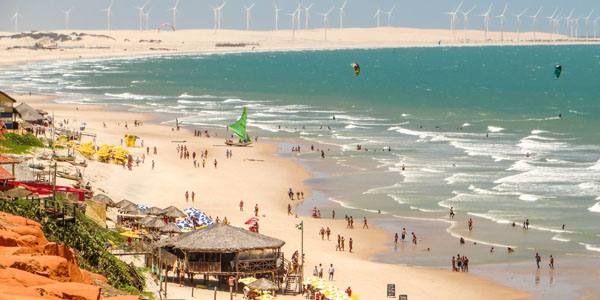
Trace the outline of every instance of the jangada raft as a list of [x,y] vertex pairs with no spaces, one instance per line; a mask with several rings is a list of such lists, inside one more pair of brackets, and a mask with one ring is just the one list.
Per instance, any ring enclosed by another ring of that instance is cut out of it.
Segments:
[[225,144],[231,146],[247,146],[253,143],[252,142],[246,130],[246,126],[247,112],[246,108],[244,107],[242,115],[239,120],[235,123],[228,126],[239,138],[238,142],[234,142],[230,140],[226,140]]

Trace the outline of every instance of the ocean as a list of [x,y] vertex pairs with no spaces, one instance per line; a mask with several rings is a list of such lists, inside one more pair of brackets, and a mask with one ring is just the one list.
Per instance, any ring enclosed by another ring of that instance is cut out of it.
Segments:
[[[436,221],[445,235],[501,249],[510,246],[517,249],[515,256],[496,257],[492,261],[531,259],[533,252],[592,257],[600,257],[600,107],[599,102],[600,46],[571,46],[436,47],[426,48],[374,49],[174,55],[34,63],[0,69],[0,88],[13,92],[59,95],[58,101],[68,103],[117,105],[135,111],[167,114],[177,117],[180,123],[195,129],[224,128],[238,119],[244,106],[248,109],[248,130],[251,136],[278,141],[282,156],[292,158],[307,167],[316,176],[307,182],[316,195],[298,208],[304,214],[317,204],[327,218],[334,208],[338,215],[354,215],[357,222],[365,216],[385,229],[397,232],[419,220]],[[372,259],[386,262],[432,266],[447,265],[447,254],[415,258],[401,255],[390,247],[390,251]],[[490,262],[490,258],[474,251],[473,263]],[[554,80],[554,68],[558,63],[564,68],[560,79]],[[354,61],[361,66],[361,74],[355,78],[351,65]],[[326,152],[325,160],[309,149],[311,145]],[[476,230],[469,232],[465,222],[473,218]],[[447,218],[450,206],[458,213],[454,220]],[[529,231],[519,229],[527,218],[531,223]],[[406,230],[417,232],[425,241],[429,237],[413,227]],[[291,146],[301,145],[301,153],[291,153]],[[173,117],[167,123],[176,123]]]

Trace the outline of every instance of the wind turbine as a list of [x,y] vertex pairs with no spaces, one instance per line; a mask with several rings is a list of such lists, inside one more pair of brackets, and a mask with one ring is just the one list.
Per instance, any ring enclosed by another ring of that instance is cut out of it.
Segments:
[[571,13],[565,19],[567,22],[567,26],[570,26],[570,39],[572,39],[573,35],[573,19],[571,19],[572,16],[574,12],[574,9],[572,9]]
[[274,3],[275,11],[275,29],[277,32],[278,28],[278,19],[279,11],[281,11],[281,9],[278,9],[277,5],[278,4]]
[[327,40],[327,27],[328,21],[327,23],[328,16],[334,8],[333,6],[327,13],[323,14],[321,14],[324,18],[324,39]]
[[146,2],[143,6],[139,7],[135,7],[139,10],[139,30],[142,31],[143,27],[142,29],[142,24],[143,10],[149,2]]
[[299,31],[301,28],[301,3],[299,3],[296,11],[297,15],[297,27]]
[[295,26],[296,16],[296,12],[289,14],[286,15],[291,16],[291,22],[292,36],[292,40],[295,40]]
[[222,10],[226,4],[226,2],[222,2],[224,3],[220,6],[216,8],[217,12],[217,26],[218,24],[217,28],[220,29],[221,29],[222,21]]
[[391,26],[391,19],[392,13],[395,8],[395,5],[393,5],[391,9],[390,10],[386,12],[384,12],[388,14],[388,26]]
[[517,41],[520,41],[520,28],[521,18],[528,9],[527,8],[523,10],[522,13],[517,15],[513,14],[517,19]]
[[112,6],[114,2],[114,0],[113,0],[108,8],[103,10],[107,12],[107,30],[110,30],[110,18]]
[[151,9],[152,8],[150,8],[147,13],[144,14],[145,18],[146,26],[145,30],[146,28],[146,32],[147,31],[149,27],[148,28],[149,21],[149,17]]
[[479,15],[483,17],[484,17],[485,35],[485,41],[489,40],[487,38],[489,23],[490,19],[489,15],[493,6],[493,4],[491,4],[488,10],[488,11],[483,14]]
[[467,38],[468,22],[468,16],[475,8],[474,6],[472,9],[467,12],[462,12],[464,21],[464,40],[465,44],[467,42]]
[[575,38],[578,39],[579,37],[578,32],[579,24],[579,20],[583,18],[581,17],[574,19],[575,23]]
[[462,1],[454,11],[446,12],[443,14],[447,14],[451,16],[451,29],[453,32],[454,40],[456,40],[456,30],[455,26],[456,20],[456,16],[458,11],[461,7],[463,3]]
[[340,12],[340,29],[344,28],[343,27],[343,23],[344,7],[346,6],[347,2],[347,0],[345,0],[342,6],[339,8]]
[[375,17],[377,18],[377,27],[380,27],[380,15],[382,11],[378,8],[374,16]]
[[596,35],[597,23],[600,18],[600,16],[598,17],[597,18],[593,20],[594,32],[594,39],[596,39]]
[[508,3],[506,3],[505,8],[501,15],[500,15],[496,17],[500,18],[501,24],[501,41],[503,41],[503,32],[504,26],[503,28],[504,23],[505,15],[507,9]]
[[540,7],[536,13],[535,15],[530,16],[532,19],[533,29],[534,31],[533,40],[536,41],[536,31],[537,17],[541,11],[542,9],[542,7]]
[[65,29],[68,30],[69,30],[69,20],[70,12],[71,12],[73,8],[70,9],[66,11],[62,11],[65,13],[65,27],[66,25]]
[[586,22],[585,24],[586,26],[586,41],[589,37],[589,27],[590,19],[593,13],[594,13],[594,9],[592,9],[592,10],[588,16],[584,18]]
[[13,20],[14,18],[15,23],[14,28],[15,26],[15,33],[19,32],[18,31],[18,18],[23,16],[18,13],[18,9],[12,17],[11,20]]
[[254,3],[250,6],[245,8],[246,10],[246,31],[249,31],[250,22],[251,14],[251,9],[254,7],[255,3]]
[[307,7],[303,8],[305,9],[305,29],[308,30],[308,26],[309,14],[310,8],[315,4],[313,3]]
[[178,4],[179,0],[177,0],[174,7],[170,8],[169,11],[173,11],[173,22],[172,26],[176,28],[176,15],[179,11],[177,9]]
[[551,27],[550,36],[550,40],[553,40],[553,32],[555,31],[556,25],[555,18],[554,18],[558,10],[558,8],[556,8],[552,15],[548,17],[545,18],[549,19],[549,20]]

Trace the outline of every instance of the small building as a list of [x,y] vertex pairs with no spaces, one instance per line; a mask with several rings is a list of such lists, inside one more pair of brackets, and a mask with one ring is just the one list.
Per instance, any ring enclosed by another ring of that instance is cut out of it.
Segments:
[[45,119],[46,118],[35,109],[25,103],[21,103],[15,107],[14,110],[17,115],[18,116],[25,122],[32,124],[36,124],[41,125],[44,123]]
[[267,275],[279,285],[284,273],[284,256],[281,249],[285,242],[281,240],[222,223],[218,223],[159,242],[158,247],[154,252],[154,261],[158,263],[161,270],[167,270],[177,261],[179,265],[185,266],[185,271],[192,279],[194,275],[203,275],[205,280],[210,276],[214,276],[222,282],[229,276],[233,275],[239,278],[248,276]]
[[14,103],[16,103],[16,100],[4,92],[0,91],[0,120],[3,122],[6,129],[10,130],[17,129],[16,121],[14,111]]

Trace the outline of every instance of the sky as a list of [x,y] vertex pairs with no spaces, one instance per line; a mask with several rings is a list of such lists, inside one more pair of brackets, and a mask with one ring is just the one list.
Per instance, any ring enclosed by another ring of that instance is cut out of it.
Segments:
[[[85,29],[106,29],[107,21],[105,9],[110,5],[111,0],[0,0],[0,31],[14,32],[14,22],[11,18],[17,10],[21,16],[19,20],[19,31],[65,29],[65,11],[72,8],[69,22],[70,30]],[[443,13],[453,10],[461,1],[454,0],[348,0],[344,13],[344,27],[375,27],[378,23],[374,16],[378,8],[386,11],[395,6],[390,25],[397,27],[433,28],[450,28],[450,16]],[[464,0],[461,12],[476,7],[469,18],[469,28],[483,29],[483,17],[479,16],[493,3],[490,31],[500,31],[500,20],[494,16],[500,15],[506,3],[508,3],[505,31],[516,31],[516,19],[513,14],[517,14],[527,8],[526,16],[533,15],[541,6],[543,8],[538,19],[538,31],[549,31],[550,26],[547,18],[557,7],[564,17],[574,8],[573,17],[586,17],[592,9],[597,9],[592,18],[600,17],[600,1],[596,0]],[[282,9],[279,16],[279,29],[290,29],[292,19],[287,15],[296,9],[299,1],[295,0],[228,0],[222,12],[223,16],[222,25],[223,29],[245,29],[246,23],[245,7],[257,3],[251,11],[251,30],[273,30],[275,25],[274,2]],[[223,4],[223,0],[179,0],[176,27],[180,29],[213,28],[213,7]],[[148,0],[114,0],[111,19],[111,29],[139,29],[139,11],[136,7],[144,5]],[[302,7],[315,3],[310,11],[309,28],[323,28],[323,17],[319,15],[334,7],[328,19],[329,27],[339,28],[339,7],[343,4],[344,0],[301,0]],[[156,29],[161,23],[173,23],[173,14],[168,10],[175,5],[176,0],[150,0],[144,11],[150,9],[149,28]],[[532,31],[532,18],[522,17],[521,31]],[[463,29],[463,17],[459,14],[457,28]],[[381,25],[387,25],[387,15],[381,15]],[[580,34],[584,31],[585,21],[580,20]],[[304,10],[302,10],[301,27],[305,26]],[[560,32],[566,32],[565,21]]]

